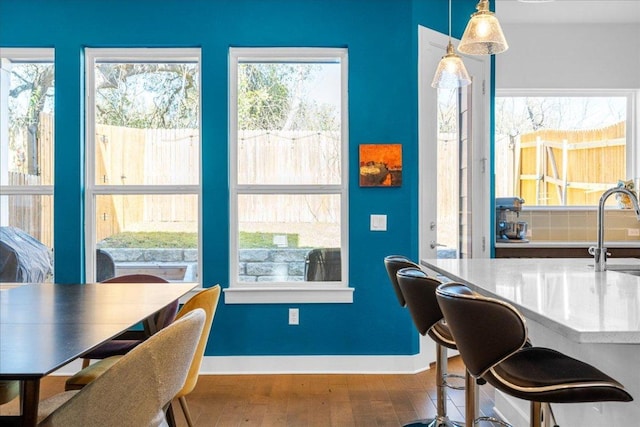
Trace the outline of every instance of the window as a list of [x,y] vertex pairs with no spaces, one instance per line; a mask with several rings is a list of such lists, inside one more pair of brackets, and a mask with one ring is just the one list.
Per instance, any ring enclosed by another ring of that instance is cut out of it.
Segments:
[[230,149],[231,201],[230,288],[225,290],[227,303],[259,302],[352,302],[352,290],[347,285],[347,225],[347,175],[347,53],[345,49],[299,48],[232,48],[230,52]]
[[[596,206],[603,191],[627,180],[637,180],[637,166],[633,159],[633,93],[622,91],[567,93],[543,93],[533,91],[525,93],[499,93],[496,99],[496,197],[518,196],[525,199],[526,207],[537,206]],[[616,203],[612,197],[609,203]]]
[[87,233],[87,281],[103,280],[109,277],[137,273],[152,274],[173,281],[197,281],[200,276],[200,85],[200,49],[86,49],[87,79],[86,215]]
[[[54,115],[54,50],[33,48],[25,49],[1,48],[0,53],[1,68],[0,73],[0,225],[7,234],[3,236],[2,243],[13,247],[24,233],[35,239],[34,245],[41,247],[42,257],[22,261],[30,262],[38,273],[32,273],[31,280],[53,280],[51,261],[53,246],[53,195]],[[3,271],[3,277],[11,277],[10,272]]]

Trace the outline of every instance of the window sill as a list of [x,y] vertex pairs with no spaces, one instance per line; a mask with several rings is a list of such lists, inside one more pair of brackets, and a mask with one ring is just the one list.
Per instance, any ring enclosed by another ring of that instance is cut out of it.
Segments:
[[291,287],[232,287],[234,288],[224,288],[225,304],[263,304],[286,303],[353,303],[353,288],[345,287],[338,288],[334,287],[295,288]]

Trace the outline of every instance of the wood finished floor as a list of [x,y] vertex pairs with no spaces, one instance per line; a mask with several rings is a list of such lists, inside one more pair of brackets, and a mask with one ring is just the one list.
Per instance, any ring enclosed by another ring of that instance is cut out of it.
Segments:
[[[346,374],[317,375],[297,374],[275,375],[200,375],[196,390],[186,397],[196,426],[201,427],[253,426],[322,427],[378,426],[383,427],[400,426],[414,420],[432,417],[436,414],[436,391],[434,369],[413,375],[382,374],[368,375]],[[448,389],[448,414],[452,420],[464,420],[464,391]],[[41,388],[41,399],[63,391],[65,377],[51,376],[44,379]],[[485,384],[480,390],[480,408],[483,415],[495,416],[493,409],[493,389]],[[463,367],[458,357],[452,357],[449,363],[449,372],[463,374]],[[178,427],[187,426],[177,400],[174,405]]]

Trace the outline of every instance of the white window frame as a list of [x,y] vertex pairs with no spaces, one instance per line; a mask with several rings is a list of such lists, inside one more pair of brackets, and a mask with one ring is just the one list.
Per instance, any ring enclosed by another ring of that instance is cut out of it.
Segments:
[[85,48],[85,74],[86,78],[85,95],[86,114],[85,147],[85,254],[86,282],[96,281],[96,197],[102,195],[181,195],[190,194],[198,196],[198,276],[202,281],[202,159],[200,155],[200,165],[199,184],[192,185],[96,185],[95,180],[95,101],[94,97],[95,79],[93,68],[96,61],[106,58],[112,61],[138,61],[147,59],[151,61],[166,62],[186,61],[197,62],[199,69],[200,104],[198,122],[200,130],[197,142],[200,148],[202,139],[201,133],[202,125],[201,109],[202,99],[202,88],[201,81],[202,71],[201,50],[197,48]]
[[[55,68],[55,50],[52,48],[1,48],[0,60],[4,61],[5,58],[18,61],[33,62],[53,62]],[[21,185],[23,186],[10,185],[6,182],[4,174],[0,174],[0,195],[5,196],[44,195],[53,197],[54,191],[54,184],[46,185]],[[8,130],[8,104],[5,94],[8,94],[9,82],[9,73],[4,69],[5,65],[3,62],[1,71],[2,75],[0,79],[1,87],[0,92],[2,95],[0,98],[0,120],[2,120],[2,129]],[[0,145],[3,149],[0,153],[0,166],[3,171],[8,171],[8,163],[7,165],[8,153],[4,151],[8,148],[8,141],[2,141]],[[0,138],[8,138],[8,135],[3,133]],[[54,142],[54,149],[53,154],[55,151],[55,139]],[[0,212],[4,217],[5,212]],[[55,167],[52,159],[52,167]]]
[[[627,175],[626,179],[632,179],[637,182],[640,178],[640,160],[639,156],[640,152],[640,141],[637,140],[638,130],[640,127],[640,112],[638,109],[638,99],[640,96],[640,92],[632,90],[622,89],[497,89],[495,97],[583,97],[587,98],[594,97],[624,97],[627,99],[626,130],[626,165]],[[526,210],[593,210],[598,205],[577,205],[561,206],[557,205],[541,206],[528,206],[526,205],[522,207]]]
[[[353,288],[348,287],[348,148],[348,51],[343,48],[229,48],[229,130],[230,216],[229,287],[224,290],[226,304],[257,303],[353,303]],[[239,185],[237,179],[237,145],[238,65],[244,61],[259,62],[325,62],[339,58],[341,66],[341,183],[337,185]],[[261,284],[239,283],[238,240],[238,197],[242,194],[339,194],[341,199],[341,228],[342,278],[340,282],[259,282]]]

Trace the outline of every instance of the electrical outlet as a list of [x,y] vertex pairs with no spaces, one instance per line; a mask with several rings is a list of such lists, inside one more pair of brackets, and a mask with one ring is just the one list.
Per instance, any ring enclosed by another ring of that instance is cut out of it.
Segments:
[[299,325],[299,309],[297,308],[290,308],[289,311],[289,322],[288,320],[289,325]]
[[640,229],[634,228],[628,228],[627,231],[627,235],[630,237],[640,237]]

